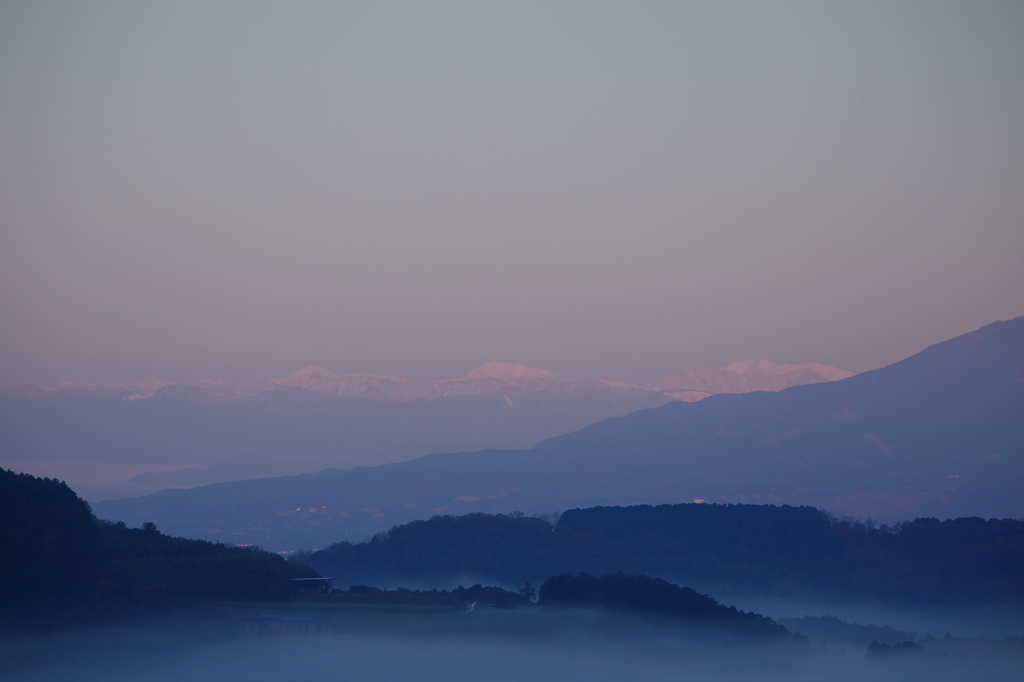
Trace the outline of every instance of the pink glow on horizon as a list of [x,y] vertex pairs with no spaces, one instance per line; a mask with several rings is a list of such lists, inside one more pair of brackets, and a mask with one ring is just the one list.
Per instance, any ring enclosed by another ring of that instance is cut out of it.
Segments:
[[345,369],[343,391],[418,390],[496,357],[553,369],[577,382],[612,377],[618,388],[647,387],[678,367],[717,368],[738,358],[770,358],[791,366],[810,359],[860,372],[888,365],[933,343],[1024,312],[1024,3],[703,2],[489,3],[308,3],[298,12],[289,3],[45,3],[16,1],[0,4],[0,150],[0,385],[135,384],[141,396],[154,389],[131,377],[218,377],[253,386],[307,364]]

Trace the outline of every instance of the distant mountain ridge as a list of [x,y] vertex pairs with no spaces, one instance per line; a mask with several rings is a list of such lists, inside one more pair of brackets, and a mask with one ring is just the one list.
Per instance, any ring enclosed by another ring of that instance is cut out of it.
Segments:
[[30,395],[0,393],[0,466],[65,480],[90,501],[153,492],[160,489],[317,471],[329,467],[370,466],[406,460],[434,452],[488,448],[524,448],[604,419],[673,400],[660,393],[595,386],[565,392],[523,391],[507,386],[497,391],[470,395],[451,394],[430,400],[396,401],[385,398],[347,397],[279,385],[246,396],[215,385],[165,385],[149,398],[141,399],[126,391],[62,391]]
[[698,400],[713,391],[775,389],[796,381],[807,383],[849,373],[833,368],[796,375],[789,366],[762,361],[736,364],[720,370],[686,370],[702,378],[691,396],[676,388],[689,384],[668,381],[669,391],[619,382],[577,382],[561,374],[516,363],[490,361],[455,379],[418,384],[400,377],[360,373],[340,375],[313,365],[275,380],[244,383],[209,380],[175,383],[154,376],[129,384],[99,386],[67,383],[48,391],[35,387],[0,387],[0,466],[66,480],[91,501],[178,487],[316,471],[324,468],[385,464],[437,452],[494,448],[527,448],[546,438],[567,433],[604,419],[679,399]]
[[813,505],[834,514],[896,522],[921,516],[1024,518],[1024,317],[997,323],[935,345],[890,366],[837,381],[799,386],[780,391],[715,396],[695,403],[675,401],[606,420],[525,449],[443,453],[374,468],[336,469],[301,476],[245,481],[96,504],[97,514],[134,523],[152,520],[178,534],[221,540],[254,542],[280,550],[322,546],[342,540],[359,540],[395,525],[435,514],[508,513],[545,514],[574,507],[695,502]]
[[[597,385],[613,389],[639,390],[664,394],[672,398],[692,402],[715,394],[752,392],[761,390],[776,391],[795,386],[847,378],[854,373],[818,363],[791,365],[762,360],[740,361],[719,369],[682,369],[659,381],[643,385],[612,381],[578,382],[558,373],[517,363],[488,361],[458,378],[418,384],[396,376],[365,373],[337,374],[319,366],[311,365],[283,377],[267,381],[236,383],[213,380],[175,382],[155,377],[147,377],[137,382],[112,385],[93,385],[67,382],[43,392],[124,392],[126,400],[149,398],[168,386],[192,386],[217,390],[224,399],[230,399],[229,395],[250,396],[287,387],[346,397],[403,402],[457,395],[477,395],[496,392],[509,387],[526,392],[551,391],[568,392]],[[42,389],[36,389],[34,395],[39,396]]]

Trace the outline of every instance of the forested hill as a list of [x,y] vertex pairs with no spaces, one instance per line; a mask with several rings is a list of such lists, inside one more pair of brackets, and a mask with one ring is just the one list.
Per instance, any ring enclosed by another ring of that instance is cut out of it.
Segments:
[[291,595],[288,578],[315,577],[313,569],[270,553],[163,535],[151,523],[137,529],[96,520],[85,502],[62,482],[0,469],[0,624],[23,623],[71,614],[84,615],[193,603],[203,600],[284,600]]
[[704,628],[710,627],[762,638],[779,638],[791,636],[786,627],[761,614],[739,611],[734,607],[724,606],[709,596],[701,594],[690,588],[674,585],[662,579],[645,576],[628,576],[622,573],[597,577],[584,573],[576,575],[562,575],[554,576],[545,581],[539,591],[539,601],[546,606],[596,606],[623,611],[663,617]]
[[941,521],[925,517],[890,527],[834,519],[813,507],[751,505],[681,504],[677,505],[588,508],[565,511],[554,527],[546,520],[519,516],[477,514],[439,517],[398,526],[362,544],[340,543],[302,558],[323,573],[333,575],[337,585],[357,583],[420,585],[454,584],[469,579],[517,585],[555,574],[645,574],[707,589],[728,588],[797,596],[844,595],[911,603],[1024,603],[1024,521],[969,518]]

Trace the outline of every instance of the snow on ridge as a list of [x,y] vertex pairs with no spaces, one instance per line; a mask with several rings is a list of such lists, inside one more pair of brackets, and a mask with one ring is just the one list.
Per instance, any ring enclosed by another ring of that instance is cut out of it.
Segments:
[[818,363],[780,364],[762,359],[736,362],[718,369],[682,369],[658,381],[642,386],[623,382],[603,380],[581,384],[559,373],[522,364],[492,360],[479,365],[460,378],[417,384],[396,376],[365,373],[337,374],[317,365],[309,365],[284,377],[261,382],[237,383],[213,380],[178,382],[148,376],[139,382],[111,385],[99,385],[64,383],[51,390],[104,391],[131,391],[130,399],[149,398],[166,386],[181,385],[220,390],[240,396],[250,396],[284,387],[302,389],[338,396],[400,402],[456,395],[476,395],[496,392],[509,388],[527,392],[550,391],[572,391],[586,387],[618,391],[641,390],[662,393],[674,399],[693,402],[718,393],[738,393],[761,390],[776,391],[793,386],[845,379],[854,373]]

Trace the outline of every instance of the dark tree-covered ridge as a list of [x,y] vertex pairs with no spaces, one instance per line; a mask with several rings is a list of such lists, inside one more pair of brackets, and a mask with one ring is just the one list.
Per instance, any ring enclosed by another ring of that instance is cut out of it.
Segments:
[[302,559],[340,581],[432,585],[455,584],[466,577],[515,585],[557,574],[643,574],[711,588],[736,588],[792,595],[836,594],[909,603],[1024,603],[1024,520],[965,518],[944,521],[922,518],[890,526],[833,518],[816,508],[761,505],[680,504],[655,506],[598,507],[565,511],[555,527],[541,519],[499,515],[442,516],[398,526],[364,543],[339,543]]
[[0,611],[22,610],[30,605],[35,609],[52,610],[69,601],[74,601],[91,587],[87,570],[94,558],[96,543],[100,530],[87,503],[82,500],[63,482],[0,470]]
[[576,575],[560,575],[549,578],[542,584],[539,594],[541,603],[551,606],[568,605],[582,605],[597,606],[674,619],[688,624],[721,628],[741,634],[769,637],[781,637],[789,634],[785,627],[762,615],[740,611],[733,607],[724,606],[709,596],[701,594],[690,588],[677,586],[662,579],[645,576],[629,576],[622,573],[597,578],[584,572]]
[[311,568],[260,550],[165,536],[151,523],[137,529],[97,520],[86,504],[65,483],[0,469],[0,620],[45,618],[73,611],[81,613],[123,608],[144,608],[209,600],[286,600],[291,593],[290,578],[317,576]]

